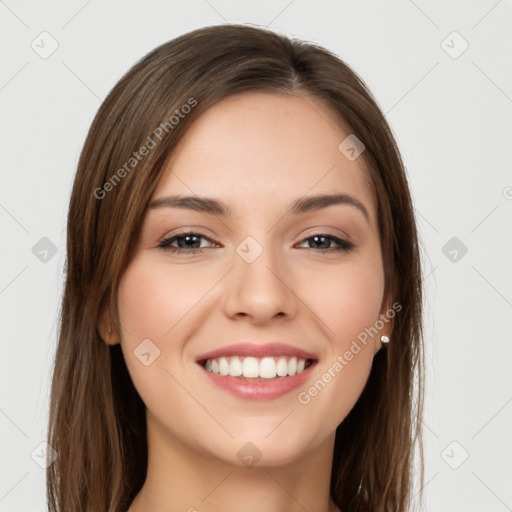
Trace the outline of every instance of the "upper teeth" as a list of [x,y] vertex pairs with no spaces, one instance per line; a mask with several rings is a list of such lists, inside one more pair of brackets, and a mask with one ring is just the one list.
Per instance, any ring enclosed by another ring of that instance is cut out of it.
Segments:
[[232,356],[234,357],[223,357],[207,360],[205,366],[206,370],[225,376],[237,377],[242,376],[248,378],[264,378],[268,379],[277,377],[292,376],[303,372],[306,364],[306,359],[294,357],[265,357],[261,358]]

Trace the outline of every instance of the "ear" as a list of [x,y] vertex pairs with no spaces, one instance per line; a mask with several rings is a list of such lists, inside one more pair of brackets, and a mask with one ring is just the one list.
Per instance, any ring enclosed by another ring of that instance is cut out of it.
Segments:
[[97,328],[100,335],[104,342],[109,345],[114,345],[119,343],[119,335],[115,330],[109,309],[105,306],[100,313],[99,319],[97,324]]
[[383,301],[379,317],[379,327],[383,324],[375,338],[374,355],[382,348],[383,344],[381,340],[381,336],[385,336],[391,340],[394,327],[394,318],[398,312],[403,308],[398,302],[393,302],[392,297],[388,296]]

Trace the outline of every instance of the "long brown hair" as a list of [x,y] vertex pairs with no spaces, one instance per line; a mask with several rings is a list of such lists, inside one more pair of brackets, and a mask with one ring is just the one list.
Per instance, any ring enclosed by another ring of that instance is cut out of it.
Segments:
[[121,329],[117,313],[117,290],[120,279],[134,252],[148,202],[162,174],[168,156],[187,129],[200,114],[223,98],[246,91],[264,91],[277,94],[298,95],[317,99],[366,146],[362,157],[375,191],[384,266],[386,291],[402,308],[395,317],[391,341],[376,354],[367,384],[348,417],[337,427],[331,481],[331,497],[344,512],[403,512],[411,510],[415,443],[419,444],[419,488],[423,486],[423,454],[421,420],[423,411],[422,281],[416,223],[405,171],[394,137],[379,107],[362,80],[338,57],[317,45],[293,39],[266,29],[243,25],[221,25],[194,30],[160,46],[136,63],[118,82],[101,105],[89,131],[78,164],[68,211],[66,276],[51,393],[48,440],[59,456],[47,469],[47,492],[50,511],[125,511],[144,483],[147,466],[145,407],[127,372],[120,345],[106,345],[96,327],[105,308],[111,312],[114,328]]

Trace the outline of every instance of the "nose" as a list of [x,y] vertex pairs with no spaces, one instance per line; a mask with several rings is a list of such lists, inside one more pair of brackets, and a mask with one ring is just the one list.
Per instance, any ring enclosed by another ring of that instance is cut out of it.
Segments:
[[263,251],[254,261],[250,262],[238,253],[234,253],[234,267],[228,274],[224,282],[225,287],[223,304],[226,315],[234,319],[241,317],[250,319],[253,324],[264,324],[276,318],[289,319],[295,315],[298,307],[298,298],[295,291],[290,269],[286,265],[286,260],[269,247],[262,247]]

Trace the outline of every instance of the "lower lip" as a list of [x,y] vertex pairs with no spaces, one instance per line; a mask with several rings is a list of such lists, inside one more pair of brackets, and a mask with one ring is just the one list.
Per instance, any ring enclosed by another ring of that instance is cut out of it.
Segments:
[[309,377],[316,362],[313,363],[301,373],[297,375],[264,380],[259,380],[247,379],[229,376],[222,376],[216,373],[208,371],[200,365],[202,370],[211,382],[235,396],[244,399],[261,401],[277,399],[289,393],[304,384]]

